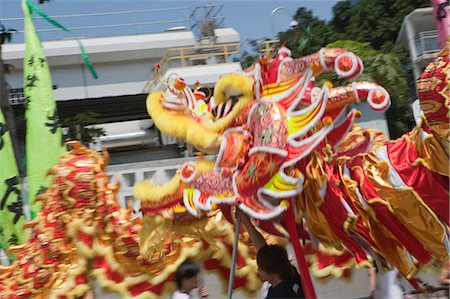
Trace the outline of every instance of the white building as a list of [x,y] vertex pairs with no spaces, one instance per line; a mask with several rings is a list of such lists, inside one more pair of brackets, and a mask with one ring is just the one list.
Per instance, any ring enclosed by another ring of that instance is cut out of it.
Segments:
[[[50,66],[60,118],[88,110],[98,113],[107,135],[101,138],[100,146],[109,150],[111,157],[110,172],[116,174],[114,164],[135,163],[146,161],[183,157],[184,144],[178,145],[176,140],[162,136],[152,123],[146,111],[145,102],[148,92],[158,87],[158,81],[152,78],[154,64],[160,62],[165,73],[176,73],[183,77],[187,83],[193,86],[196,80],[208,86],[213,86],[219,76],[242,69],[239,63],[231,61],[231,56],[239,52],[240,36],[233,28],[215,28],[215,42],[198,41],[193,32],[184,28],[165,32],[152,34],[91,38],[83,39],[82,42],[99,76],[98,80],[94,80],[81,59],[78,44],[73,40],[43,41],[43,47]],[[11,100],[17,114],[23,114],[21,87],[23,83],[23,60],[25,47],[23,43],[3,45],[3,60],[15,67],[7,76],[7,83],[19,93],[13,94]],[[131,170],[131,174],[119,175],[123,190],[127,195],[131,195],[131,188],[135,181],[144,178],[149,178],[148,169],[139,163],[140,171],[130,165],[122,165],[118,168]],[[172,165],[177,163],[173,161],[165,163],[158,161],[158,165]]]
[[414,76],[415,81],[420,76],[424,69],[431,60],[436,57],[436,55],[440,50],[436,28],[436,24],[434,19],[432,6],[425,8],[418,8],[413,11],[404,18],[402,25],[397,37],[396,43],[405,45],[409,50]]

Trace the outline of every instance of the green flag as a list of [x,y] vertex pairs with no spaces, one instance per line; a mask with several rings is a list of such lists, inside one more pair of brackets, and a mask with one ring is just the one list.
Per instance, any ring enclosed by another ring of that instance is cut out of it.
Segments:
[[24,82],[24,94],[26,106],[26,162],[28,182],[28,197],[30,205],[31,216],[33,219],[40,208],[40,202],[33,202],[36,195],[42,193],[50,184],[51,178],[46,176],[47,171],[55,165],[65,150],[60,123],[57,112],[56,104],[53,93],[52,84],[48,63],[43,51],[41,43],[33,25],[32,18],[28,1],[22,0],[22,7],[24,12],[25,32]]
[[0,112],[0,247],[6,251],[10,246],[20,244],[24,242],[26,238],[26,232],[22,230],[25,220],[22,201],[20,195],[19,174],[15,158],[11,139],[5,119],[1,109]]

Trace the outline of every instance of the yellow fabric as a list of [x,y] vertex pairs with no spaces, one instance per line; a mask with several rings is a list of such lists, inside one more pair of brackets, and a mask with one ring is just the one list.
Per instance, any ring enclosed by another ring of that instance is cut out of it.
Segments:
[[299,196],[299,207],[301,211],[303,211],[306,217],[306,221],[309,229],[314,236],[323,244],[327,246],[332,246],[338,249],[342,249],[341,241],[331,229],[324,215],[319,209],[323,201],[319,193],[325,179],[325,176],[322,170],[321,164],[323,162],[319,156],[315,154],[308,165],[303,191],[303,196]]
[[[358,211],[357,213],[363,224],[369,229],[370,235],[378,246],[377,248],[373,248],[375,252],[379,252],[383,256],[394,266],[399,269],[400,272],[406,276],[416,272],[416,268],[409,260],[406,255],[406,252],[404,248],[395,238],[376,218],[374,213],[370,207],[365,208],[361,203],[356,193],[357,187],[357,182],[348,178],[346,178],[341,181],[344,184],[353,205]],[[346,158],[340,160],[340,165],[341,177],[343,177],[342,172],[342,168]]]
[[[413,144],[419,153],[420,157],[416,163],[422,163],[427,169],[445,176],[450,176],[448,144],[449,140],[449,124],[433,125],[431,128],[434,134],[428,134],[425,138],[422,136],[423,132],[421,125],[427,121],[423,118],[421,124],[412,130],[410,136],[404,135],[403,138],[411,147]],[[436,136],[440,136],[441,139],[437,139]],[[447,149],[445,146],[447,143]]]
[[371,184],[384,199],[389,202],[395,216],[408,227],[410,231],[423,245],[426,250],[435,257],[444,258],[447,256],[447,250],[443,242],[446,232],[442,224],[438,219],[435,213],[427,206],[413,189],[407,187],[399,189],[395,189],[389,181],[389,171],[386,162],[378,160],[372,153],[364,156],[363,163],[366,174]]

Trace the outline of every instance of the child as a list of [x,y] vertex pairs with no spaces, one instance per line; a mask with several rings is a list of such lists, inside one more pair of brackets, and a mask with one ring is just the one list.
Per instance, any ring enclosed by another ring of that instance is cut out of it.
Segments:
[[[190,260],[185,260],[177,269],[175,273],[175,278],[177,286],[177,290],[173,293],[170,299],[191,299],[193,298],[190,294],[193,289],[198,288],[199,284],[199,277],[200,269],[199,265],[194,262]],[[208,292],[206,288],[202,288],[198,291],[201,298],[208,298]]]

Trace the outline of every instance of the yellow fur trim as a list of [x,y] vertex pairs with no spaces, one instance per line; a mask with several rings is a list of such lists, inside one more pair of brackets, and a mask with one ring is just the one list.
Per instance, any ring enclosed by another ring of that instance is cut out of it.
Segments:
[[152,201],[156,202],[175,193],[181,185],[180,175],[176,174],[167,184],[163,185],[154,184],[148,181],[142,181],[135,184],[134,189],[134,196],[144,202],[147,201]]
[[242,113],[243,109],[247,106],[254,100],[253,89],[254,80],[244,75],[232,74],[230,75],[226,75],[219,79],[215,86],[214,97],[214,102],[218,105],[227,101],[232,96],[239,96],[239,100],[233,107],[230,113],[223,117],[213,122],[210,118],[202,118],[201,125],[211,131],[221,133]]
[[215,86],[214,95],[214,101],[216,105],[223,103],[228,100],[228,97],[233,96],[243,95],[245,97],[253,97],[253,88],[254,80],[247,76],[238,74],[230,74],[224,76],[219,79]]
[[204,152],[209,153],[216,153],[220,146],[220,135],[214,132],[208,131],[197,122],[194,118],[178,113],[173,113],[164,108],[161,103],[164,99],[165,96],[163,92],[153,92],[147,98],[147,111],[160,131],[169,136],[171,136],[185,140]]
[[[168,183],[164,185],[154,184],[148,181],[142,181],[135,184],[134,189],[134,196],[144,202],[158,202],[165,198],[170,196],[176,193],[183,185],[181,178],[178,172]],[[200,159],[195,163],[197,173],[205,173],[211,171],[214,167],[214,162],[209,160]]]

